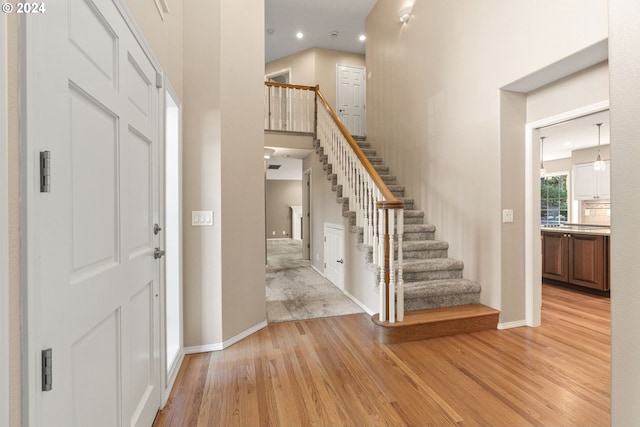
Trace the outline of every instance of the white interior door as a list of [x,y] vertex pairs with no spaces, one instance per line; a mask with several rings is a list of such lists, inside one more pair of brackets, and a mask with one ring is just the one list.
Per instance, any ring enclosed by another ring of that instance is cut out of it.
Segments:
[[325,242],[324,247],[324,257],[325,267],[324,271],[325,277],[335,285],[341,289],[344,289],[344,261],[343,238],[343,228],[337,225],[325,224],[324,229]]
[[[29,349],[29,425],[50,426],[150,426],[159,407],[160,398],[159,295],[159,261],[153,256],[160,237],[153,233],[159,210],[158,183],[159,91],[156,87],[156,70],[137,41],[116,4],[111,1],[73,0],[48,7],[42,19],[26,19],[26,118],[27,198]],[[53,383],[50,391],[40,390],[40,352],[52,348]],[[46,150],[51,154],[51,192],[40,192],[38,164],[39,153]]]
[[340,119],[352,135],[362,136],[366,135],[366,126],[365,103],[366,92],[365,87],[365,68],[360,66],[344,65],[337,65],[337,113]]

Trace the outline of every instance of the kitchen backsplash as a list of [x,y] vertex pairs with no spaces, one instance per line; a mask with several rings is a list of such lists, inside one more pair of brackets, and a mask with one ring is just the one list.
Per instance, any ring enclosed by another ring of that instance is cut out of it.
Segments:
[[610,225],[610,200],[585,200],[580,202],[580,223],[583,224],[606,225]]

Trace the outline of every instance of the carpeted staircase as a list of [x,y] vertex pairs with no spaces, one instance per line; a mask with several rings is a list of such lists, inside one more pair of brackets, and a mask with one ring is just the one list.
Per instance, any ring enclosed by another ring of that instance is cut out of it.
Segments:
[[[475,305],[479,303],[481,289],[479,284],[463,278],[463,261],[448,258],[448,242],[435,240],[436,226],[424,223],[424,211],[414,209],[414,199],[406,197],[404,187],[398,184],[395,176],[390,174],[389,168],[364,139],[360,137],[353,137],[394,195],[405,203],[403,244],[405,301],[405,309],[407,313],[436,308]],[[332,173],[332,165],[328,163],[327,158],[316,139],[315,144],[316,151],[332,184],[332,190],[336,192],[338,201],[343,207],[343,216],[350,218],[350,231],[359,234],[359,242],[362,243],[362,228],[355,226],[355,212],[349,211],[348,197],[342,197],[342,186],[337,184],[337,176]],[[373,262],[373,247],[365,247],[365,255],[368,262]],[[495,312],[495,320],[497,324],[497,312]]]

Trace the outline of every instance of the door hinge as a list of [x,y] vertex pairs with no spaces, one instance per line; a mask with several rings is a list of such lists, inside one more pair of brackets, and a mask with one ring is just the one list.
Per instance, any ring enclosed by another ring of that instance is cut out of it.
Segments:
[[40,151],[40,192],[51,192],[51,166],[50,164],[51,160],[51,156],[50,151]]
[[158,72],[156,74],[156,87],[158,88],[162,88],[163,86],[163,82],[162,73]]
[[327,240],[326,236],[324,236],[324,242],[328,241]]
[[42,391],[52,391],[52,348],[47,349],[42,351],[41,357],[42,371]]

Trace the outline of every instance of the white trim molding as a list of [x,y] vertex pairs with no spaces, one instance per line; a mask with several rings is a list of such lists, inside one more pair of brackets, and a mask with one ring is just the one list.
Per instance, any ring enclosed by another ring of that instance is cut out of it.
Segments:
[[252,327],[229,339],[221,343],[207,344],[209,345],[194,346],[185,348],[185,354],[192,354],[206,352],[219,351],[223,350],[236,343],[268,326],[267,320],[266,320]]
[[516,321],[501,323],[498,324],[497,327],[498,330],[503,330],[527,326],[527,324],[526,320],[519,320],[521,321]]
[[0,427],[9,427],[9,314],[9,305],[8,248],[8,151],[7,119],[7,56],[6,45],[7,41],[6,22],[6,17],[4,13],[0,18]]
[[534,149],[534,133],[537,129],[595,113],[609,109],[609,101],[607,100],[559,114],[526,124],[525,129],[525,267],[525,300],[526,326],[537,326],[541,325],[542,279],[541,275],[540,224],[539,211],[536,207],[534,198],[539,198],[539,180],[534,179],[539,176],[536,171],[539,164],[537,155],[538,149]]

